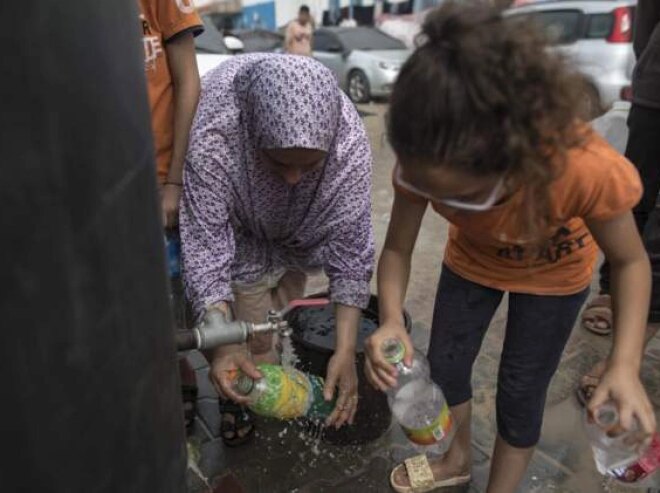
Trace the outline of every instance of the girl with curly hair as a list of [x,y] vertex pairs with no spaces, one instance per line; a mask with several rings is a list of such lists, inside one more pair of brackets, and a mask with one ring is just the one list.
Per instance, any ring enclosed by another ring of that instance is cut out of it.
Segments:
[[446,5],[427,16],[417,49],[401,70],[393,92],[388,124],[389,139],[397,156],[394,178],[395,197],[387,236],[378,271],[381,328],[368,341],[367,373],[372,383],[384,391],[396,383],[396,369],[384,359],[381,349],[386,340],[397,337],[406,345],[406,363],[412,363],[412,344],[401,319],[413,250],[427,204],[452,223],[435,304],[428,356],[433,380],[444,390],[456,426],[453,441],[443,457],[410,459],[393,471],[391,479],[395,491],[416,492],[469,482],[471,465],[471,370],[488,326],[505,293],[509,294],[508,318],[497,383],[497,436],[487,492],[515,492],[540,436],[546,392],[580,310],[588,294],[599,246],[611,262],[615,340],[606,371],[589,405],[591,411],[610,399],[619,407],[623,427],[630,428],[635,419],[649,435],[656,427],[651,405],[638,376],[650,293],[650,266],[630,211],[643,191],[635,168],[578,118],[580,86],[576,78],[560,59],[548,53],[536,27],[506,18],[490,7]]

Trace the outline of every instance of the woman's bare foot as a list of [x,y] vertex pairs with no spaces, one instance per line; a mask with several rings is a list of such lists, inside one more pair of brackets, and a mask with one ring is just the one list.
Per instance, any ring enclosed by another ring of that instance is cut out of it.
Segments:
[[[471,466],[471,461],[469,459],[460,460],[455,457],[453,459],[448,453],[440,457],[429,457],[428,461],[436,481],[448,479],[460,476],[465,476],[470,474]],[[395,471],[394,478],[394,482],[398,485],[405,487],[410,485],[408,475],[405,467],[400,467]]]

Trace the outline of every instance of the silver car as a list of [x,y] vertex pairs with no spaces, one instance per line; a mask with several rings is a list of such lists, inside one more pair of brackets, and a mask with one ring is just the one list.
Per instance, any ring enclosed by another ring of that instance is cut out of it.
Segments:
[[213,69],[219,64],[229,59],[235,54],[243,52],[244,50],[243,42],[239,39],[233,36],[223,36],[209,16],[202,16],[204,28],[204,32],[194,39],[197,64],[200,77],[204,76],[208,72]]
[[574,63],[576,68],[586,79],[588,86],[585,96],[586,111],[593,116],[610,108],[616,100],[629,100],[631,96],[631,76],[635,61],[632,45],[633,19],[636,4],[636,0],[584,0],[582,1],[558,1],[534,3],[508,10],[507,15],[517,17],[528,17],[535,20],[545,31],[554,48],[565,55]]
[[341,87],[354,103],[365,103],[376,97],[385,97],[390,94],[401,67],[411,53],[402,42],[373,27],[339,27],[335,28],[321,28],[315,31],[313,41],[313,56],[333,71]]

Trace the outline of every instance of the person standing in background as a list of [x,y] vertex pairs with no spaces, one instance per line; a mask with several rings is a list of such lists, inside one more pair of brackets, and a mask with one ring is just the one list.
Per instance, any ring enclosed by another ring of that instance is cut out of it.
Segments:
[[[660,132],[660,4],[654,0],[639,0],[636,12],[633,46],[637,60],[632,79],[633,101],[628,120],[629,135],[625,155],[636,167],[640,174],[644,191],[640,201],[632,211],[639,234],[645,236],[645,248],[651,260],[653,275],[653,288],[645,340],[649,340],[660,330],[660,239],[660,216],[648,221],[655,207],[660,189],[660,142],[657,137]],[[593,333],[600,335],[612,334],[613,315],[610,291],[610,266],[606,259],[600,270],[600,294],[594,297],[584,310],[581,321],[583,327]],[[601,360],[583,377],[577,393],[578,398],[583,404],[589,401],[600,381],[607,363]]]
[[[203,32],[203,24],[190,0],[138,0],[143,39],[145,71],[151,114],[151,119],[163,224],[169,248],[172,243],[178,251],[179,238],[178,227],[178,214],[183,182],[183,165],[188,146],[189,133],[196,110],[200,92],[200,83],[193,37]],[[186,359],[182,357],[179,361],[186,423],[190,424],[194,418],[197,387],[194,372]],[[176,268],[169,267],[172,280],[173,309],[178,325],[185,325],[183,291],[180,285],[178,259],[175,259]]]
[[299,10],[298,17],[290,22],[287,28],[285,38],[285,49],[288,54],[311,56],[312,52],[313,22],[308,5],[302,5]]

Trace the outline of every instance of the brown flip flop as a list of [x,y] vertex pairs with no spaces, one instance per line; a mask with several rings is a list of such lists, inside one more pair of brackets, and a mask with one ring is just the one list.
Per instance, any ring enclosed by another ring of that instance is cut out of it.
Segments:
[[[604,336],[612,333],[612,321],[613,317],[611,305],[611,299],[610,295],[598,295],[591,300],[586,306],[581,317],[581,324],[583,328],[595,334]],[[607,327],[600,327],[596,324],[606,322]]]
[[593,395],[601,380],[601,376],[591,375],[593,374],[588,374],[583,377],[579,387],[576,391],[576,396],[580,404],[585,408]]

